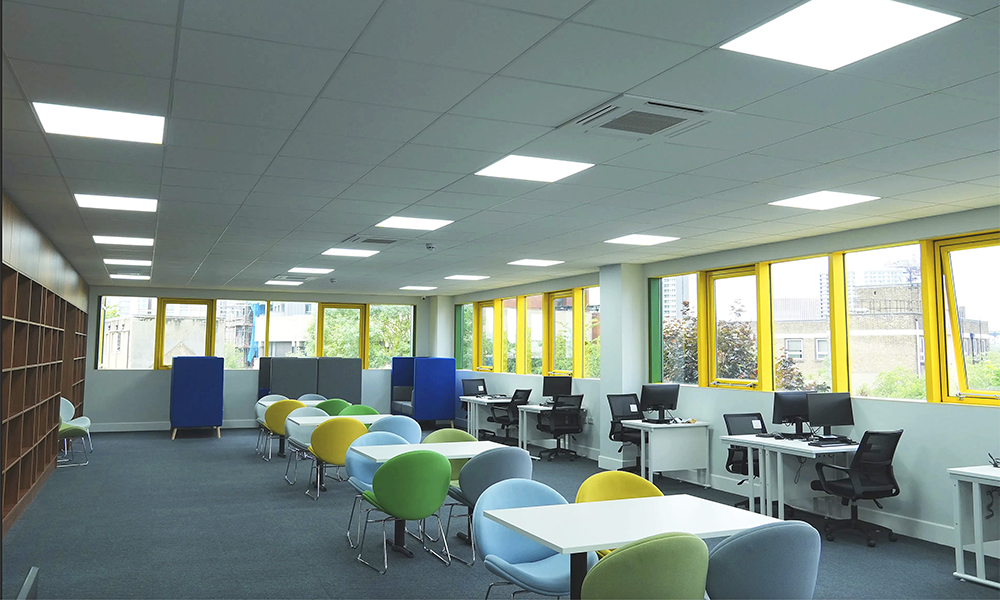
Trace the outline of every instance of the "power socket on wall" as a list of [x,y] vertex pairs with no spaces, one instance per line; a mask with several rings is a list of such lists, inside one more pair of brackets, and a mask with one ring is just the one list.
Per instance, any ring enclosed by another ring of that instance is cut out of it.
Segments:
[[585,423],[590,425],[594,424],[594,419],[592,416],[588,415],[585,418]]

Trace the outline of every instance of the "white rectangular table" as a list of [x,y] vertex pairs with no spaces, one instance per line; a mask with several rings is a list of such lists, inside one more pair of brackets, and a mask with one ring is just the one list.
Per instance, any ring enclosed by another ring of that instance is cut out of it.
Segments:
[[[255,415],[258,423],[264,424],[265,410],[277,401],[273,400],[264,401],[258,400],[255,406]],[[315,407],[322,401],[310,400],[308,401],[300,401],[306,406]]]
[[306,448],[309,446],[312,434],[319,425],[331,419],[348,418],[352,418],[358,420],[366,425],[370,425],[375,422],[391,415],[383,414],[375,415],[360,415],[326,416],[290,417],[287,420],[286,431],[288,441],[302,448]]
[[[721,435],[721,441],[738,446],[742,446],[760,451],[762,466],[760,470],[762,480],[760,509],[763,514],[769,515],[771,501],[777,500],[777,517],[784,520],[785,490],[784,479],[781,469],[784,455],[788,455],[814,459],[824,455],[840,455],[853,454],[858,449],[858,445],[812,446],[804,440],[775,439],[767,437],[758,437],[754,434],[748,435]],[[747,486],[750,511],[755,510],[755,489],[751,478]],[[771,491],[776,488],[777,494]]]
[[527,450],[529,438],[528,434],[529,430],[529,425],[527,417],[528,414],[538,414],[552,410],[552,406],[537,404],[526,404],[518,407],[519,411],[518,442],[520,448]]
[[675,532],[689,533],[702,538],[722,537],[765,524],[776,522],[774,518],[688,495],[668,496],[493,510],[484,511],[485,516],[559,553],[571,555],[571,598],[580,598],[583,579],[587,570],[587,552],[620,547],[627,543],[662,533]]
[[[1000,589],[1000,582],[989,580],[986,575],[985,556],[1000,558],[1000,519],[993,518],[988,538],[984,530],[987,522],[984,518],[982,502],[983,486],[1000,487],[1000,468],[986,465],[972,467],[950,468],[948,471],[954,490],[955,540],[956,566],[955,577]],[[976,576],[965,573],[965,551],[975,552]]]
[[508,404],[513,400],[508,397],[494,398],[474,396],[460,396],[460,400],[468,404],[467,431],[471,434],[478,437],[478,432],[482,425],[481,413],[491,405],[498,404]]
[[474,457],[481,453],[494,448],[505,448],[505,445],[490,441],[471,441],[467,442],[453,442],[410,444],[379,445],[352,447],[351,450],[369,459],[379,463],[384,463],[390,459],[405,453],[420,450],[431,450],[439,453],[450,459],[466,459]]
[[668,424],[651,423],[640,420],[621,420],[622,427],[640,430],[640,461],[642,473],[652,483],[654,472],[661,472],[685,470],[697,470],[701,472],[703,485],[708,486],[709,451],[710,431],[708,422]]

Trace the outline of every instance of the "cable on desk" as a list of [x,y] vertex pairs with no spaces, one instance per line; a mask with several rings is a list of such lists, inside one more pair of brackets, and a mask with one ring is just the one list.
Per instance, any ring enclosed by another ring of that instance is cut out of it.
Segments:
[[984,508],[989,512],[983,519],[989,519],[994,516],[994,512],[992,508],[995,500],[994,495],[1000,491],[1000,487],[988,486],[989,488],[986,493],[989,499],[988,503]]
[[799,465],[798,469],[796,471],[793,482],[797,485],[800,477],[800,473],[802,469],[805,465],[807,461],[805,457],[798,457]]

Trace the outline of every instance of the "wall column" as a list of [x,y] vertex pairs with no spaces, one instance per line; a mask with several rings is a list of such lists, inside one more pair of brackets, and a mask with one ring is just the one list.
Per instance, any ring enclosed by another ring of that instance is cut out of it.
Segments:
[[434,296],[428,299],[430,304],[429,351],[430,356],[439,357],[454,357],[454,329],[455,325],[454,306],[454,300],[452,296]]

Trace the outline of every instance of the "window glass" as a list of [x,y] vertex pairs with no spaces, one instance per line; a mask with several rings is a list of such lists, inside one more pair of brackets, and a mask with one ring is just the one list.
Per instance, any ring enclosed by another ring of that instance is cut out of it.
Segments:
[[458,337],[460,343],[460,347],[456,353],[459,360],[458,369],[473,369],[474,327],[474,307],[472,303],[460,305],[460,329]]
[[845,254],[845,275],[847,300],[850,383],[852,395],[888,398],[926,399],[925,364],[921,358],[920,343],[923,333],[920,257],[919,245],[908,245]]
[[369,305],[369,325],[368,329],[369,339],[369,369],[382,369],[391,368],[392,356],[413,356],[412,344],[413,338],[413,313],[414,307],[410,305]]
[[[832,389],[832,368],[829,353],[830,322],[829,281],[829,260],[826,256],[816,258],[775,263],[770,265],[772,330],[774,354],[774,385],[776,390],[805,390],[828,391]],[[825,351],[820,357],[820,339],[826,343]]]
[[225,369],[238,370],[257,369],[265,344],[264,333],[266,329],[266,301],[230,300],[217,300],[216,305],[216,329],[214,355],[224,358]]
[[335,306],[323,305],[322,309],[323,323],[323,357],[361,358],[362,318],[362,306]]
[[714,279],[715,319],[716,379],[757,380],[757,324],[756,275],[742,276]]
[[[1000,348],[993,343],[994,337],[990,335],[990,325],[995,329],[1000,322],[1000,277],[987,274],[988,265],[1000,265],[1000,245],[954,250],[949,253],[954,290],[954,295],[961,338],[961,351],[965,369],[965,390],[1000,391]],[[954,355],[956,346],[949,339],[949,354]]]
[[109,296],[102,296],[101,301],[101,333],[98,369],[152,369],[154,365],[157,298]]
[[830,350],[829,339],[821,338],[817,338],[815,341],[815,353],[817,360],[828,358],[830,355]]
[[698,384],[697,274],[663,277],[660,281],[662,304],[662,382]]
[[517,373],[517,367],[516,363],[517,345],[517,298],[508,298],[501,301],[501,323],[502,347],[499,349],[501,357],[507,357],[501,366],[506,373]]
[[281,302],[270,302],[270,316],[268,326],[268,357],[281,357],[294,356],[311,357],[316,356],[317,312],[318,303],[298,302]]
[[480,305],[480,366],[492,370],[493,366],[494,352],[494,308],[492,303]]
[[525,333],[524,338],[529,345],[527,356],[529,363],[527,372],[533,374],[543,374],[543,339],[544,335],[543,322],[543,295],[525,296]]
[[204,356],[208,331],[208,303],[186,303],[166,301],[164,307],[163,338],[163,347],[162,365],[170,366],[174,357],[179,356]]
[[600,336],[600,287],[592,287],[583,289],[584,305],[584,311],[583,315],[584,321],[583,328],[584,338],[583,358],[584,356],[583,374],[584,378],[600,378],[600,359],[601,355]]
[[556,297],[552,299],[553,323],[553,371],[573,373],[573,296]]

